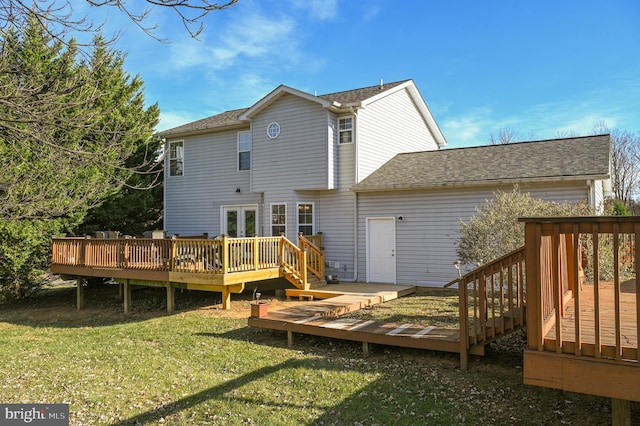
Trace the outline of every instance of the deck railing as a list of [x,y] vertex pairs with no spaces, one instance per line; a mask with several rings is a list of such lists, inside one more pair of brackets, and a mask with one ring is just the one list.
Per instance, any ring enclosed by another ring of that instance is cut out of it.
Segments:
[[322,236],[321,234],[315,238],[317,236],[304,236],[300,233],[298,236],[298,245],[300,249],[306,252],[307,257],[307,267],[308,271],[321,280],[325,280],[325,265],[324,254],[322,246]]
[[459,298],[460,341],[461,367],[466,368],[469,349],[471,345],[483,345],[524,325],[525,283],[524,246],[503,256],[466,274],[447,285],[458,284]]
[[280,247],[280,258],[282,262],[282,266],[291,281],[298,282],[306,288],[307,284],[307,261],[306,252],[298,247],[287,239],[283,237]]
[[320,259],[313,248],[300,249],[284,237],[266,237],[234,238],[222,237],[217,239],[153,239],[137,238],[115,239],[67,238],[54,238],[52,244],[52,263],[58,265],[110,269],[129,269],[159,271],[184,272],[202,274],[224,274],[284,267],[296,276],[296,279],[306,281],[306,253],[313,253],[313,262],[314,270],[324,265],[324,258]]
[[601,217],[575,218],[534,218],[520,219],[525,222],[527,275],[527,307],[528,349],[592,358],[637,363],[640,359],[640,351],[638,347],[638,330],[640,326],[640,291],[636,274],[640,252],[640,220],[636,217]]

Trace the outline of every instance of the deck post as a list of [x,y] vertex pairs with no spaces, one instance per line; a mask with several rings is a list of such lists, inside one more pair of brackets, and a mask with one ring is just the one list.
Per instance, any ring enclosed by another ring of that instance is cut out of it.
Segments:
[[166,284],[167,294],[167,312],[171,313],[174,312],[175,308],[175,290],[171,282],[167,282]]
[[612,414],[612,426],[631,426],[631,420],[630,401],[615,398],[611,398]]
[[131,309],[131,287],[129,279],[126,279],[123,284],[124,288],[124,300],[123,305],[125,315],[126,314],[130,313]]
[[122,300],[123,298],[123,294],[124,292],[123,288],[123,284],[120,282],[118,282],[118,293],[117,298],[118,300]]
[[230,303],[231,301],[230,292],[227,286],[223,286],[222,291],[222,302],[221,300],[223,310],[227,310],[230,309]]
[[458,282],[459,310],[459,328],[460,350],[460,367],[462,371],[466,371],[468,368],[468,343],[469,341],[468,304],[467,285],[461,278]]
[[80,310],[84,308],[84,292],[83,281],[82,277],[78,277],[76,280],[77,288],[77,309]]
[[[222,238],[222,269],[221,273],[226,274],[228,270],[229,266],[229,246],[228,237],[225,233]],[[223,292],[223,296],[224,298],[224,294]]]
[[365,357],[369,357],[370,355],[370,347],[369,342],[362,342],[363,352],[363,356]]
[[293,347],[294,343],[294,336],[292,331],[287,331],[287,346],[289,347]]
[[540,314],[541,310],[540,303],[540,279],[539,275],[540,269],[540,238],[538,224],[534,222],[525,222],[525,252],[526,278],[527,288],[525,297],[527,302],[526,312],[527,340],[527,346],[529,349],[542,350],[541,321]]

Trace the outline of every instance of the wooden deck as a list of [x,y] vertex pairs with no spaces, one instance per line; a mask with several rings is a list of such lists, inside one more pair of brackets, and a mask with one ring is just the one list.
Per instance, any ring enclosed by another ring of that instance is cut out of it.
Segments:
[[[403,324],[339,317],[345,314],[369,306],[389,301],[415,292],[417,287],[393,285],[356,283],[352,284],[327,285],[310,291],[287,290],[287,296],[314,299],[307,304],[268,313],[266,317],[250,317],[247,323],[251,326],[287,332],[289,345],[293,344],[294,333],[313,335],[352,341],[362,342],[365,353],[369,351],[369,344],[377,344],[458,353],[460,352],[460,334],[458,329],[410,324]],[[474,346],[471,353],[483,355],[483,346]]]
[[[230,294],[243,292],[246,283],[284,277],[299,289],[308,290],[312,281],[324,281],[324,252],[310,240],[298,235],[299,247],[284,237],[218,238],[214,239],[196,238],[149,239],[145,238],[54,238],[52,242],[52,260],[50,269],[53,273],[77,277],[78,309],[83,307],[83,292],[82,277],[100,277],[116,279],[123,287],[124,310],[128,313],[131,303],[131,285],[162,287],[167,288],[167,310],[172,312],[174,304],[174,288],[183,288],[222,293],[222,304],[225,309],[230,305]],[[321,235],[311,239],[317,243],[322,243]]]
[[630,401],[640,401],[640,355],[638,333],[640,326],[640,281],[637,276],[640,260],[640,217],[590,217],[524,218],[519,220],[525,223],[526,295],[527,307],[527,348],[524,353],[523,378],[525,384],[547,387],[612,398],[612,418],[614,424],[630,424]]
[[[594,284],[590,283],[581,286],[580,291],[579,315],[576,315],[576,299],[572,297],[565,307],[564,312],[561,318],[561,334],[563,352],[571,354],[575,353],[576,333],[576,318],[579,318],[580,331],[579,333],[582,344],[582,351],[591,356],[596,356],[596,329],[599,335],[600,357],[616,358],[616,329],[615,290],[613,282],[599,283],[598,293],[599,323],[596,328],[596,319],[594,314],[596,310]],[[619,322],[620,344],[620,353],[624,359],[637,359],[638,335],[637,337],[636,293],[634,280],[629,280],[621,284],[619,296],[620,315]],[[556,326],[554,325],[545,336],[545,349],[552,351],[556,351]]]

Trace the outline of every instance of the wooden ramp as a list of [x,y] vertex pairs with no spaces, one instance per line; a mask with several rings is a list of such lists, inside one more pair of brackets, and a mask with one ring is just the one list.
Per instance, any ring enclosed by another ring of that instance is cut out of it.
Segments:
[[[289,344],[293,345],[293,333],[297,333],[362,342],[364,351],[368,353],[368,343],[459,353],[460,353],[460,330],[411,324],[401,324],[349,318],[339,318],[339,316],[362,308],[391,300],[415,292],[416,288],[411,286],[355,284],[344,285],[330,285],[310,291],[287,290],[287,295],[305,298],[324,299],[282,310],[270,312],[264,317],[250,317],[247,323],[251,326],[267,329],[287,331]],[[483,347],[474,347],[470,353],[483,355]]]

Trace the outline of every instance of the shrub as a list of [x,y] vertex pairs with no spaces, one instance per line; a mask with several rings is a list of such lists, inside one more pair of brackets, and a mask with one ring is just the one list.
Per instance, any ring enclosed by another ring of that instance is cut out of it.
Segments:
[[494,195],[494,199],[488,200],[486,205],[476,208],[477,216],[473,217],[466,223],[460,219],[460,236],[457,242],[457,253],[461,263],[474,267],[491,261],[524,245],[524,224],[517,220],[521,217],[583,216],[593,215],[593,209],[582,202],[576,205],[568,203],[558,203],[535,198],[528,193],[522,193],[517,186],[510,192],[497,191]]
[[0,221],[0,303],[10,299],[16,299],[26,297],[39,290],[45,281],[45,275],[49,263],[51,236],[59,231],[61,223],[55,220],[42,221],[28,220],[20,220],[8,221]]

